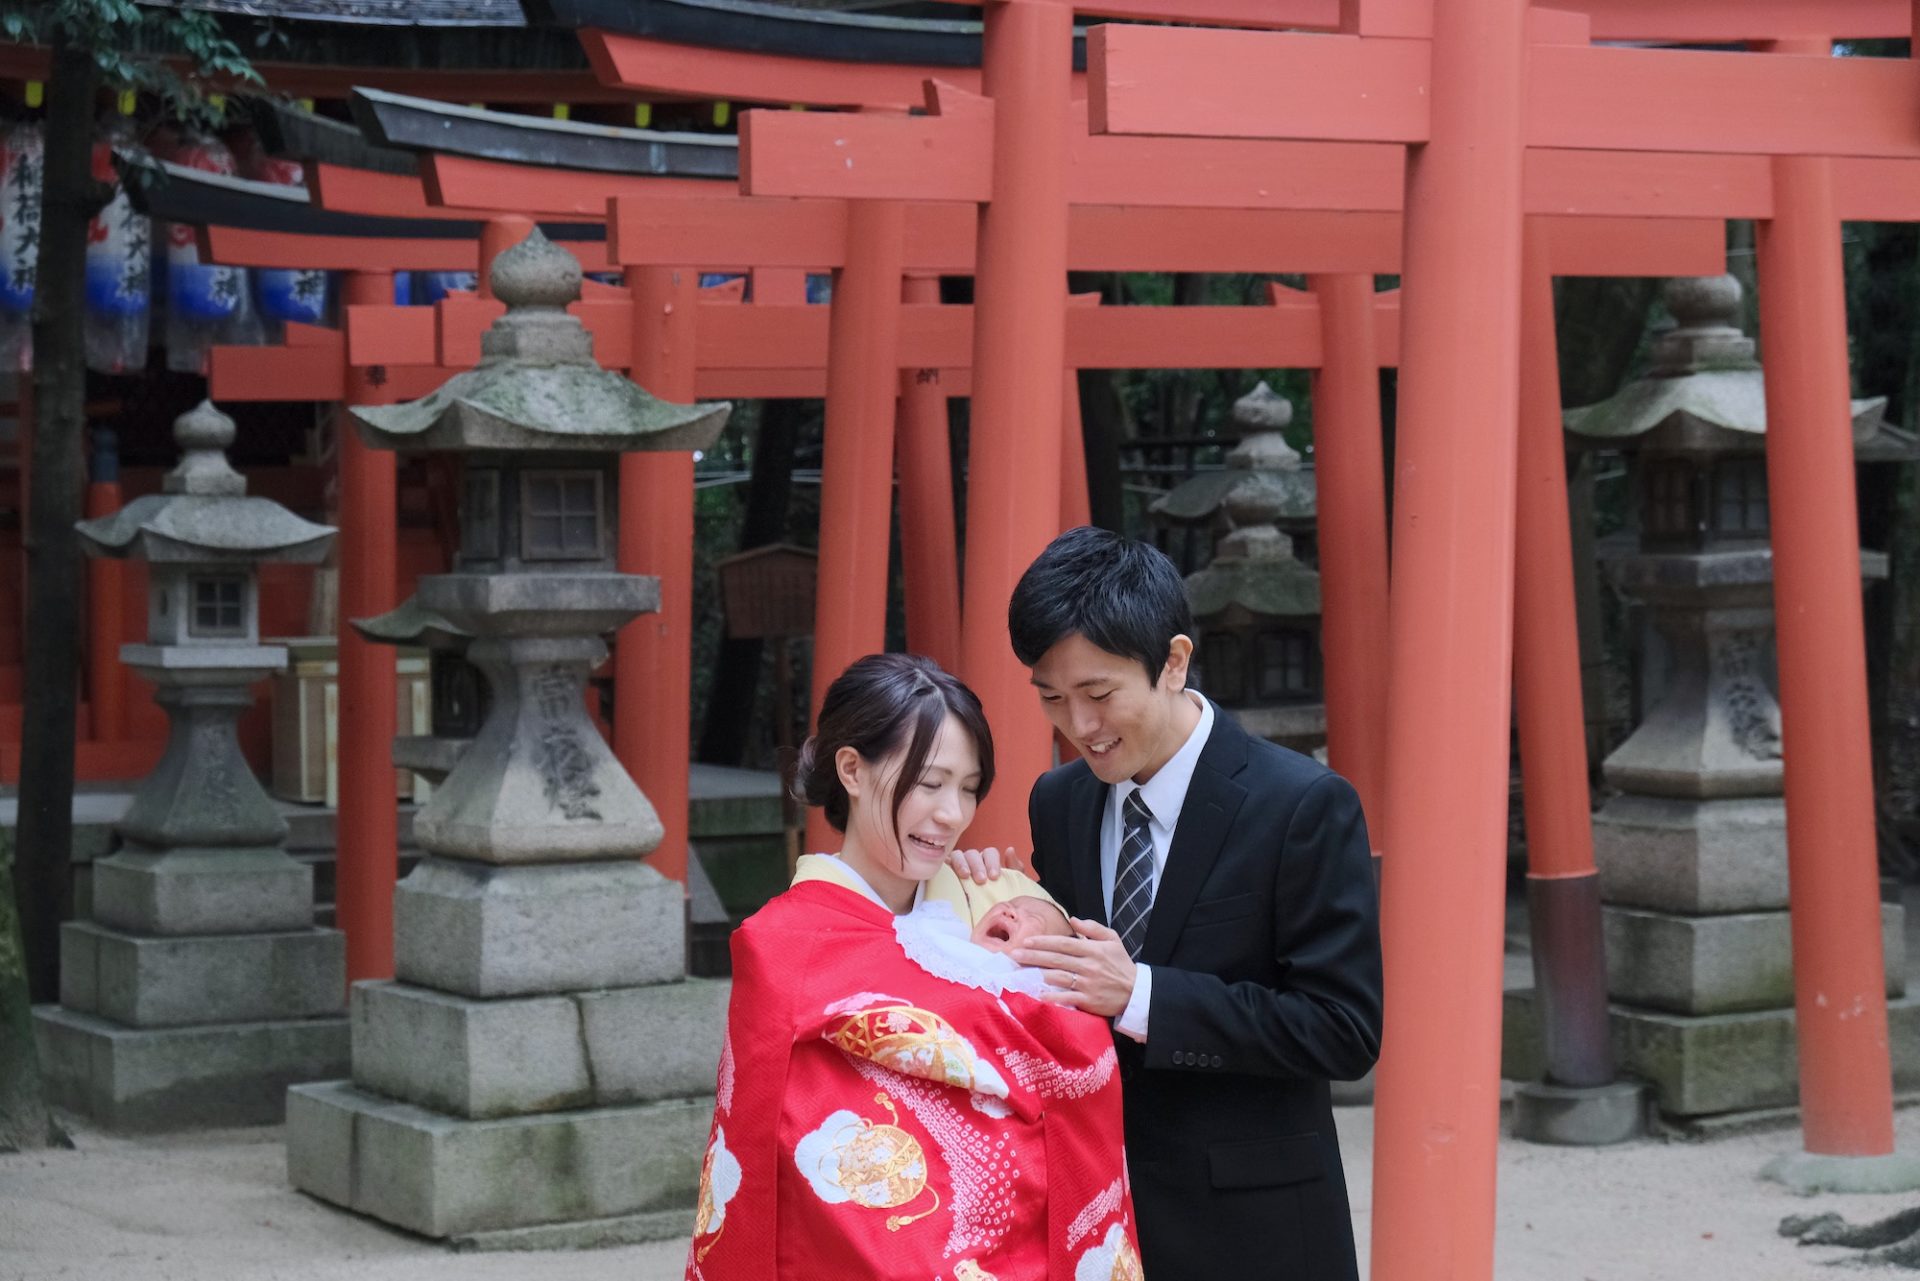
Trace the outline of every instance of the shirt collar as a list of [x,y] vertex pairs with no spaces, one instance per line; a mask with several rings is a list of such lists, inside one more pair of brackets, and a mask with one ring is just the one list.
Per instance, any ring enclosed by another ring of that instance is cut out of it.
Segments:
[[1197,700],[1201,716],[1180,749],[1144,784],[1136,784],[1129,778],[1115,787],[1115,796],[1123,814],[1125,800],[1133,791],[1138,790],[1156,825],[1170,832],[1176,826],[1194,771],[1214,724],[1214,712],[1210,699],[1188,690],[1187,697]]

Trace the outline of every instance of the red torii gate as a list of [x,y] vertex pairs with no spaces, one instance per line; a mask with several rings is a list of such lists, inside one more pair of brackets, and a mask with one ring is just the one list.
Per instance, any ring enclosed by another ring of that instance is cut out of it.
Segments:
[[[1325,270],[1396,269],[1398,217],[1371,215],[1345,220],[1295,213],[1213,211],[1173,218],[1153,209],[1080,210],[1087,266],[1113,266],[1132,254],[1132,264],[1171,269],[1251,267],[1264,255],[1292,255],[1288,265]],[[730,259],[790,264],[785,277],[797,284],[804,266],[839,266],[845,261],[845,206],[837,202],[756,201],[672,195],[666,199],[625,197],[614,238],[641,246],[639,254],[611,254],[654,263],[716,264]],[[1069,358],[1085,367],[1315,365],[1311,316],[1294,306],[1295,323],[1274,327],[1222,308],[1184,309],[1177,317],[1142,308],[1079,312],[1074,319],[1092,324]],[[699,368],[735,363],[722,348],[781,353],[780,364],[835,367],[816,346],[827,337],[823,308],[692,308],[708,317],[694,330]],[[1718,238],[1697,234],[1650,237],[1644,225],[1601,219],[1561,251],[1568,271],[1604,270],[1601,260],[1639,253],[1638,271],[1695,272],[1710,270]],[[442,308],[440,352],[436,358],[419,310],[387,312],[394,329],[364,343],[390,363],[458,365],[474,359],[478,330],[492,314],[484,308],[455,327],[445,317],[463,304],[451,299]],[[316,166],[310,184],[334,211],[419,214],[430,210],[413,179]],[[914,205],[916,266],[961,271],[971,269],[971,229],[964,210]],[[908,367],[965,366],[964,310],[914,308],[938,326],[910,323],[898,363]],[[262,265],[296,261],[315,252],[306,239],[215,226],[206,232],[210,257]],[[474,172],[493,181],[467,195],[466,215],[515,200],[529,189],[525,166],[482,163]],[[953,577],[949,517],[903,533],[909,556],[924,538],[928,552],[916,562]],[[937,634],[925,621],[952,612],[953,590],[937,588],[914,599],[910,627],[925,637]],[[544,170],[567,181],[538,183],[537,190],[568,192],[552,204],[569,210],[596,175]],[[861,582],[861,573],[823,575],[823,618],[843,617],[831,585]],[[950,512],[950,495],[941,466],[939,502],[911,504],[933,513]],[[890,491],[870,478],[839,487],[841,494]],[[776,391],[765,385],[748,388],[698,386],[700,395]],[[593,303],[582,306],[614,325],[620,306]],[[743,239],[742,215],[758,219],[762,244]],[[921,433],[903,435],[902,476],[914,473],[906,449]],[[626,350],[628,342],[602,334],[602,352]],[[1250,239],[1257,247],[1243,263],[1231,247]],[[892,450],[872,451],[868,455],[890,470]],[[872,546],[884,547],[885,504]],[[1376,635],[1380,629],[1377,610],[1371,624],[1348,629]],[[659,179],[631,179],[616,185],[635,190]],[[829,528],[857,529],[861,522],[829,520]],[[891,423],[865,434],[891,439]],[[933,340],[938,350],[920,351],[918,339]],[[1368,687],[1357,672],[1347,687]],[[375,319],[359,316],[356,334]],[[665,181],[675,194],[690,185]],[[881,383],[890,402],[892,378]]]
[[1513,530],[1507,504],[1487,501],[1489,484],[1511,484],[1518,408],[1523,220],[1539,182],[1543,147],[1644,154],[1593,157],[1596,169],[1657,171],[1689,212],[1764,218],[1759,266],[1768,350],[1769,452],[1803,1113],[1808,1153],[1847,1159],[1893,1152],[1886,1013],[1880,948],[1853,484],[1839,225],[1863,168],[1894,180],[1883,218],[1920,219],[1911,161],[1920,154],[1920,80],[1907,62],[1828,57],[1841,6],[1779,4],[1767,14],[1780,25],[1740,34],[1811,36],[1770,45],[1772,56],[1526,43],[1520,5],[1491,0],[1386,0],[1351,14],[1360,37],[1332,44],[1289,36],[1100,28],[1089,42],[1094,127],[1113,132],[1399,141],[1411,146],[1395,581],[1388,840],[1396,852],[1385,883],[1389,1002],[1402,1012],[1380,1072],[1374,1264],[1378,1277],[1490,1275],[1497,1095],[1499,838],[1505,807],[1506,661],[1513,601]]

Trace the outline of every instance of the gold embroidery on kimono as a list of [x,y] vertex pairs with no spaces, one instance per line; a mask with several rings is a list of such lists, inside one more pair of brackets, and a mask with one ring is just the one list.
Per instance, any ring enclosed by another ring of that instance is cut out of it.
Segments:
[[937,1014],[901,1002],[873,1007],[851,1014],[828,1028],[825,1038],[847,1053],[907,1075],[1005,1098],[1008,1088],[999,1073],[982,1063],[974,1048]]
[[924,1194],[932,1196],[932,1204],[918,1213],[888,1215],[885,1227],[894,1232],[935,1212],[941,1203],[938,1191],[929,1187],[927,1159],[918,1140],[898,1126],[899,1115],[891,1099],[882,1091],[873,1100],[886,1108],[891,1123],[880,1123],[844,1110],[834,1112],[796,1147],[795,1160],[815,1191],[829,1204],[848,1201],[867,1209],[894,1209],[908,1205]]

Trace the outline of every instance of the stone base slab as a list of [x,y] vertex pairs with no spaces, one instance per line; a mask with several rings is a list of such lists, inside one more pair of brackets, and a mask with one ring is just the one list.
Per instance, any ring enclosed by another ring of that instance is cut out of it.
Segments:
[[1528,1082],[1519,1086],[1514,1095],[1513,1132],[1517,1137],[1536,1143],[1566,1146],[1608,1146],[1638,1137],[1646,1131],[1646,1087],[1635,1081],[1617,1081],[1596,1087],[1566,1087],[1543,1082]]
[[352,1002],[354,1083],[368,1091],[468,1119],[497,1118],[570,1108],[688,1097],[711,1092],[720,1054],[730,982],[689,980],[649,987],[564,995],[478,1000],[394,982],[356,983]]
[[67,1009],[98,1015],[124,1025],[147,1028],[314,1018],[340,1015],[345,981],[345,938],[339,931],[313,928],[277,933],[180,937],[130,935],[89,922],[68,922],[61,927],[61,1004]]
[[1920,1158],[1900,1153],[1861,1157],[1822,1155],[1802,1151],[1775,1158],[1762,1169],[1761,1176],[1803,1196],[1812,1196],[1821,1193],[1864,1194],[1885,1194],[1909,1192],[1920,1188]]
[[711,1097],[490,1120],[462,1120],[361,1091],[345,1080],[298,1086],[287,1092],[288,1176],[295,1187],[327,1201],[429,1237],[448,1238],[692,1209],[713,1107]]
[[677,980],[685,974],[685,912],[683,888],[651,867],[632,861],[505,867],[440,858],[424,859],[395,890],[396,978],[406,983],[479,999],[641,986]]
[[[1690,916],[1611,906],[1603,909],[1608,993],[1615,1002],[1683,1014],[1700,1015],[1783,1008],[1794,1002],[1790,916],[1786,911]],[[1901,907],[1882,905],[1882,937],[1888,997],[1898,997],[1905,992],[1905,940]]]
[[1623,794],[1611,798],[1594,817],[1594,854],[1606,903],[1686,914],[1764,911],[1788,907],[1785,806],[1779,797],[1698,800]]
[[195,935],[299,930],[313,925],[313,870],[278,848],[186,849],[162,852],[125,850],[93,864],[92,917],[101,925],[138,934]]
[[[1619,1076],[1639,1079],[1653,1087],[1657,1108],[1666,1117],[1696,1117],[1794,1105],[1798,1097],[1797,1054],[1792,1009],[1696,1016],[1688,1016],[1614,1005],[1609,1007],[1613,1049]],[[1540,1072],[1539,1036],[1531,988],[1505,992],[1502,1073],[1510,1079],[1537,1079]],[[1920,998],[1908,996],[1888,1002],[1889,1036],[1895,1090],[1920,1089]]]
[[338,1076],[349,1063],[349,1028],[345,1017],[157,1029],[135,1029],[56,1006],[41,1006],[32,1011],[36,1043],[49,1102],[87,1116],[109,1130],[158,1131],[204,1127],[278,1124],[283,1118],[289,1085]]

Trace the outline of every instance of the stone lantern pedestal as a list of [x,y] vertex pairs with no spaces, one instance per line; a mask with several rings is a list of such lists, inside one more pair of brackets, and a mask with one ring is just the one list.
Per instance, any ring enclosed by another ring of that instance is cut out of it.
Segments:
[[149,643],[123,646],[121,659],[152,683],[171,724],[167,748],[117,828],[120,850],[94,865],[93,919],[62,926],[60,1004],[35,1010],[37,1044],[52,1100],[115,1129],[154,1129],[278,1122],[288,1084],[330,1076],[347,1061],[344,937],[313,926],[312,871],[281,848],[288,829],[240,753],[234,724],[252,701],[251,686],[285,666],[285,649],[259,645],[254,567],[260,560],[318,562],[334,534],[262,498],[249,498],[221,452],[232,440],[233,422],[204,404],[175,425],[185,456],[159,494],[78,528],[90,554],[141,558],[150,562]]
[[427,855],[396,891],[396,978],[354,985],[351,1079],[293,1089],[288,1100],[288,1171],[296,1188],[426,1236],[499,1246],[580,1245],[690,1234],[730,985],[687,978],[684,889],[640,861],[663,835],[652,806],[613,756],[585,712],[586,678],[608,655],[603,636],[660,605],[658,579],[614,572],[615,461],[620,450],[702,448],[718,434],[729,407],[667,405],[592,363],[589,336],[563,308],[580,294],[579,264],[535,233],[493,264],[493,288],[508,310],[483,340],[483,363],[418,403],[354,410],[361,434],[376,447],[456,451],[464,461],[461,544],[453,572],[422,579],[412,606],[360,626],[378,639],[438,632],[460,645],[489,688],[485,717],[414,820],[415,840]]

